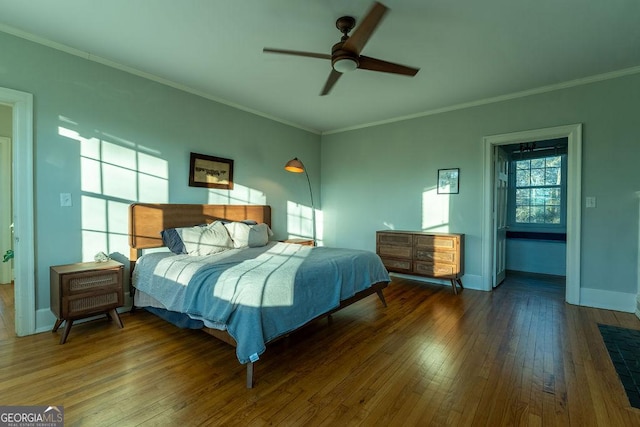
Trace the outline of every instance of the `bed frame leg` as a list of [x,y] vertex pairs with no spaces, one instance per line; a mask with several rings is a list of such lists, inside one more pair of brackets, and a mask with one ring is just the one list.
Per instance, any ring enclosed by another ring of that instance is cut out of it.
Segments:
[[247,364],[246,377],[246,387],[249,389],[253,388],[254,382],[254,363],[252,362],[248,362]]
[[387,304],[385,298],[383,294],[382,289],[381,289],[377,291],[377,294],[382,303],[384,307],[387,307]]

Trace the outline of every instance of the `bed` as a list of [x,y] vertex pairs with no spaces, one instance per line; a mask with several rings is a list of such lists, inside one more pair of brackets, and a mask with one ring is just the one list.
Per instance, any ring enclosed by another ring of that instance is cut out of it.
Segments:
[[[254,383],[254,365],[265,350],[267,344],[287,335],[314,320],[330,314],[375,293],[386,307],[383,291],[391,279],[376,253],[367,251],[307,246],[269,240],[264,237],[271,224],[271,207],[262,205],[136,204],[129,206],[129,232],[132,292],[135,307],[142,307],[178,326],[199,329],[235,347],[239,362],[246,365],[246,386],[251,389]],[[227,231],[231,240],[211,251],[198,249],[207,238],[197,238],[199,246],[182,247],[181,253],[166,236],[178,229],[185,233],[192,229],[222,234]],[[169,245],[171,250],[149,251]]]

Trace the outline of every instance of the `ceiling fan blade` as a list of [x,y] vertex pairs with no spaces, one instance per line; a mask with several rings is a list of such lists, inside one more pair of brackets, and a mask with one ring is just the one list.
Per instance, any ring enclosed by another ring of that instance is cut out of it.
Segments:
[[317,58],[322,59],[326,59],[330,60],[332,55],[317,53],[300,51],[286,50],[280,49],[264,48],[263,51],[265,53],[273,53],[291,55],[297,56]]
[[410,76],[415,76],[419,70],[419,69],[385,61],[369,57],[363,56],[359,56],[359,64],[358,68],[361,69],[405,75]]
[[344,49],[360,54],[365,45],[389,9],[379,2],[375,2],[374,4],[365,17],[357,26],[353,33],[345,42],[343,46]]
[[332,69],[330,74],[320,95],[322,96],[327,95],[332,88],[340,77],[342,76],[342,73],[336,71]]

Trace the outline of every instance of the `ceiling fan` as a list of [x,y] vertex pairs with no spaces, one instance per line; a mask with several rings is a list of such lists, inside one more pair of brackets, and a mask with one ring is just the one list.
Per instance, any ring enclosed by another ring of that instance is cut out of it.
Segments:
[[263,52],[307,57],[331,60],[332,69],[320,95],[327,95],[343,73],[361,69],[411,76],[415,76],[419,69],[368,57],[360,54],[365,45],[389,9],[379,2],[375,2],[352,35],[347,34],[355,27],[356,19],[350,16],[344,16],[337,19],[336,26],[343,34],[341,41],[333,45],[331,55],[319,53],[268,48],[264,48]]

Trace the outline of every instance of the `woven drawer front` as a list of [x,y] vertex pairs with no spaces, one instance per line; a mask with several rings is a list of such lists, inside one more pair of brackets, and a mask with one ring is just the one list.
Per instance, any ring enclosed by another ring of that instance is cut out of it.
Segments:
[[415,246],[421,246],[454,250],[456,247],[456,238],[449,236],[427,235],[415,235]]
[[98,288],[103,288],[119,284],[118,278],[119,279],[117,271],[108,271],[103,273],[97,274],[94,272],[89,275],[74,275],[69,279],[68,288],[70,292],[86,292],[86,291]]
[[411,234],[389,233],[379,233],[377,237],[378,237],[378,244],[383,245],[383,244],[388,245],[398,245],[411,246],[413,237]]
[[456,252],[440,251],[435,251],[431,249],[424,249],[416,248],[415,253],[415,260],[434,261],[450,263],[456,264]]
[[402,246],[396,246],[380,245],[378,248],[378,253],[381,257],[385,256],[387,257],[406,258],[410,260],[412,257],[412,248],[409,246],[404,247]]
[[69,309],[70,313],[75,313],[80,312],[91,311],[95,309],[100,309],[118,304],[118,292],[110,293],[79,298],[69,300]]
[[412,264],[411,260],[399,260],[395,259],[381,258],[383,264],[388,270],[395,271],[401,270],[406,271],[411,271]]
[[453,265],[422,262],[415,262],[414,269],[416,273],[430,276],[435,277],[443,277],[454,276],[458,273],[455,270],[456,267]]

